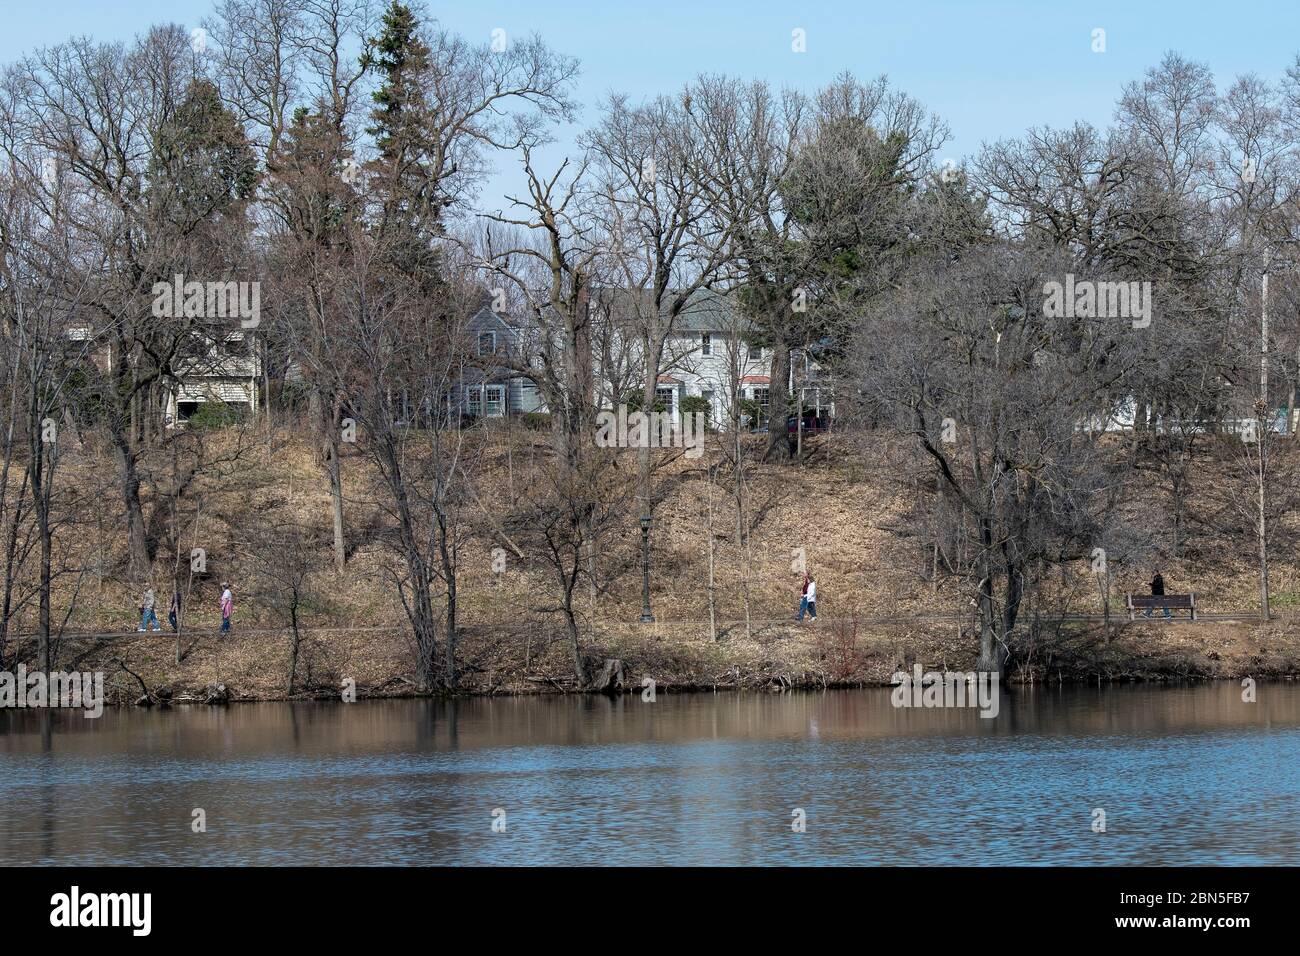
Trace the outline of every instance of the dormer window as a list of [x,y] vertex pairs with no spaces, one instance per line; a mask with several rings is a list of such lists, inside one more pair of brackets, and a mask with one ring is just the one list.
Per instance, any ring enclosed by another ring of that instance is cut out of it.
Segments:
[[711,333],[707,332],[703,332],[701,335],[701,354],[705,356],[710,356],[712,353]]

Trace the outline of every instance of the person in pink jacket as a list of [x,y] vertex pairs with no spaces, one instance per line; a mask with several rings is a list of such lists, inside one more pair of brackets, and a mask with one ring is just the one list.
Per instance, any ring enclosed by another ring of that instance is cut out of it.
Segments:
[[233,595],[228,583],[223,582],[222,587],[223,589],[220,600],[222,619],[221,632],[226,633],[230,631],[231,619],[233,612]]

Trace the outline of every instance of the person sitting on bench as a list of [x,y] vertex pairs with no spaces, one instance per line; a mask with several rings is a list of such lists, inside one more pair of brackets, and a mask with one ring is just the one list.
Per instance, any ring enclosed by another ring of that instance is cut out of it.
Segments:
[[[1163,578],[1158,568],[1155,573],[1154,577],[1150,583],[1151,593],[1153,597],[1163,597],[1165,593],[1165,588]],[[1163,615],[1166,619],[1171,618],[1171,616],[1168,606],[1162,607]],[[1144,616],[1150,618],[1151,616],[1151,609],[1149,606],[1144,612]]]

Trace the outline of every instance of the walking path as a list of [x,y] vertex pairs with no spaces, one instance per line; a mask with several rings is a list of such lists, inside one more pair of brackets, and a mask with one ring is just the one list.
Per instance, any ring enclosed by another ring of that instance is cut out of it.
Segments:
[[[837,617],[819,616],[816,623],[802,626],[817,628],[835,624],[881,625],[886,624],[973,623],[970,614],[941,613],[916,615],[865,615],[856,617]],[[150,636],[174,640],[177,636],[173,631],[128,631],[114,632],[67,632],[51,636],[58,640],[127,640]],[[1259,618],[1258,610],[1208,612],[1198,611],[1197,622],[1192,622],[1186,617],[1173,617],[1172,621],[1191,623],[1242,621],[1256,622]],[[406,626],[402,624],[360,626],[313,626],[299,628],[301,634],[328,632],[353,633],[390,631]],[[1105,615],[1070,613],[1043,620],[1083,623],[1104,623]],[[290,628],[235,628],[238,635],[284,635]],[[756,626],[797,625],[792,617],[776,618],[750,618],[749,625]],[[674,619],[655,621],[660,626],[709,626],[708,619]],[[187,630],[181,633],[181,638],[222,634],[215,628]],[[744,618],[732,619],[718,619],[714,623],[718,628],[741,626],[746,623]],[[9,640],[35,640],[40,636],[33,631],[9,635]],[[1273,612],[1272,620],[1294,619],[1300,611]],[[1111,615],[1111,621],[1120,624],[1128,623],[1126,610]],[[1165,620],[1156,613],[1150,620],[1158,621]]]

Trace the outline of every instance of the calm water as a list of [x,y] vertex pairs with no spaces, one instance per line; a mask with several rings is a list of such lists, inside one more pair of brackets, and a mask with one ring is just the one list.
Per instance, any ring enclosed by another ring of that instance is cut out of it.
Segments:
[[[0,862],[7,864],[812,864],[1300,864],[1300,685],[1259,685],[1257,703],[1243,704],[1235,684],[1196,687],[1018,690],[991,721],[965,711],[894,709],[886,689],[779,695],[659,695],[657,702],[579,698],[481,700],[451,704],[411,701],[340,704],[257,704],[164,711],[109,710],[97,721],[69,712],[0,711]],[[1091,832],[1093,808],[1106,810],[1106,833]],[[193,809],[206,811],[207,832],[191,832]],[[791,831],[793,808],[806,811],[806,833]],[[506,832],[492,832],[493,812],[505,810]]]

